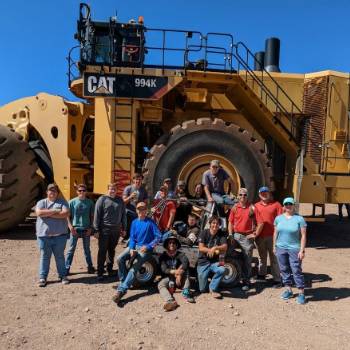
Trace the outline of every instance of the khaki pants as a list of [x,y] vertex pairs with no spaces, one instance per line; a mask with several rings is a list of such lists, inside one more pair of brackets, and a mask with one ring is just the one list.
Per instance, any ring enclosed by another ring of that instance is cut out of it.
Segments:
[[252,238],[247,238],[247,235],[242,234],[238,232],[234,233],[234,238],[240,247],[243,255],[243,263],[242,276],[243,282],[248,283],[250,279],[252,267],[251,268],[254,245],[254,242]]
[[269,255],[270,264],[271,268],[271,272],[274,281],[280,282],[281,278],[280,277],[280,272],[276,256],[273,252],[273,236],[267,237],[257,237],[255,240],[258,249],[259,257],[259,275],[264,276],[267,274],[267,256]]

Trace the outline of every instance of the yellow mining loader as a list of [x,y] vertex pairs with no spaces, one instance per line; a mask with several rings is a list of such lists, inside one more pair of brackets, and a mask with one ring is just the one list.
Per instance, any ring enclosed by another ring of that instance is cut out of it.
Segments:
[[185,179],[190,194],[212,158],[218,159],[234,181],[233,194],[240,185],[249,188],[251,199],[256,199],[258,186],[265,185],[273,188],[276,199],[292,194],[298,201],[322,206],[326,203],[350,202],[349,140],[349,73],[326,71],[307,74],[294,74],[279,72],[279,40],[275,38],[267,39],[264,52],[252,53],[244,43],[235,41],[232,35],[184,30],[156,29],[146,27],[142,17],[122,24],[115,16],[103,22],[93,20],[88,4],[80,4],[76,35],[77,45],[70,50],[68,57],[69,90],[85,102],[70,102],[61,97],[43,93],[15,101],[0,107],[0,230],[7,230],[23,220],[45,188],[45,184],[55,180],[66,200],[75,195],[74,184],[85,181],[91,194],[104,193],[108,182],[117,182],[119,192],[129,183],[134,172],[143,172],[148,191],[154,194],[164,178],[171,177],[174,182]]

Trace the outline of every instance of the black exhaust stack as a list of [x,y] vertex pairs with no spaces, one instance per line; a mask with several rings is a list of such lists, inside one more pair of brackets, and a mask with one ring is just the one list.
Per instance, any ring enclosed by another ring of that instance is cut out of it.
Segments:
[[270,38],[265,40],[265,52],[264,67],[266,71],[271,72],[280,72],[279,64],[280,46],[280,40],[277,38]]
[[262,71],[264,69],[264,65],[265,53],[264,51],[258,51],[260,52],[256,52],[254,56],[255,57],[254,64],[254,70],[257,71]]

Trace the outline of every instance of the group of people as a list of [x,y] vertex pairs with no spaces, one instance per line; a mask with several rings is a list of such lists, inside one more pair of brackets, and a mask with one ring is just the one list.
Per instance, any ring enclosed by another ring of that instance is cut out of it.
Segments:
[[[187,256],[179,250],[182,244],[191,245],[198,244],[198,252],[197,275],[200,293],[210,292],[214,298],[221,298],[220,283],[225,274],[225,256],[228,248],[237,246],[241,249],[243,258],[242,290],[246,291],[250,289],[251,270],[253,250],[256,244],[260,260],[257,280],[265,281],[267,273],[267,256],[269,256],[274,287],[281,287],[281,281],[286,288],[281,297],[286,300],[293,296],[292,287],[294,283],[299,290],[297,301],[300,305],[305,303],[302,261],[305,255],[306,235],[306,224],[303,218],[295,212],[294,198],[289,197],[283,200],[283,207],[273,199],[268,187],[264,186],[259,189],[260,202],[253,204],[248,201],[248,189],[240,188],[238,192],[238,201],[225,193],[225,181],[232,187],[232,181],[218,160],[212,160],[209,168],[203,175],[202,184],[197,184],[192,199],[217,205],[217,215],[211,215],[208,222],[208,228],[200,230],[197,216],[191,205],[184,181],[179,181],[174,191],[171,187],[171,178],[164,179],[163,183],[153,199],[151,213],[147,211],[148,194],[142,184],[142,174],[134,174],[131,184],[124,189],[122,197],[117,196],[117,184],[108,184],[106,194],[99,197],[95,204],[91,199],[87,198],[87,189],[85,183],[76,186],[77,196],[67,203],[64,199],[58,198],[59,190],[56,184],[48,185],[46,198],[39,201],[36,206],[37,221],[36,228],[38,244],[40,251],[39,278],[38,286],[46,287],[52,253],[55,258],[59,277],[64,285],[70,283],[68,278],[78,240],[82,238],[88,273],[96,273],[90,250],[90,239],[92,235],[98,239],[97,270],[97,281],[103,281],[106,273],[110,276],[117,275],[113,269],[116,247],[121,236],[128,242],[126,248],[117,258],[119,284],[112,300],[118,304],[132,285],[141,266],[151,258],[155,246],[161,242],[165,250],[158,260],[162,277],[158,284],[160,295],[164,301],[163,307],[167,311],[174,310],[178,305],[174,298],[175,288],[181,289],[184,299],[191,303],[195,301],[190,289],[189,264]],[[225,213],[223,209],[225,205],[231,206],[228,217],[228,233],[220,227]],[[70,234],[69,245],[66,255],[64,255],[68,230]]]

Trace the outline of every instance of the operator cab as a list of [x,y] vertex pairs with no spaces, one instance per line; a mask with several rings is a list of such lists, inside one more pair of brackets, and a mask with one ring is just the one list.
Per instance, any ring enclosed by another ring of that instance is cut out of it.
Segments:
[[143,64],[145,51],[145,38],[144,34],[145,30],[142,17],[139,17],[138,22],[131,20],[127,23],[119,23],[116,17],[111,17],[109,22],[97,22],[91,20],[90,6],[82,2],[80,5],[79,19],[77,25],[78,31],[75,37],[80,43],[80,63],[83,65],[102,65],[124,67],[139,67]]

